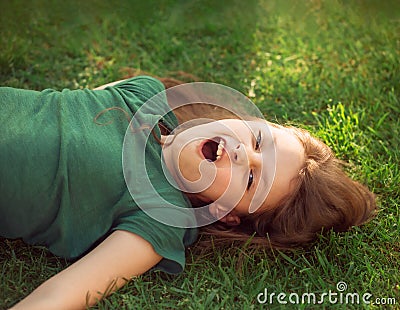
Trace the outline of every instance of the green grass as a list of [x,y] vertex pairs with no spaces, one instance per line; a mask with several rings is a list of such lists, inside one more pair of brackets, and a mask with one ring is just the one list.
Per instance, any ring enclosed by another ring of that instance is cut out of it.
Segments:
[[[182,77],[181,71],[195,75],[198,79],[226,84],[251,97],[268,119],[293,123],[308,129],[331,146],[338,157],[348,162],[348,174],[367,185],[377,194],[380,210],[378,216],[367,225],[342,234],[330,233],[305,249],[287,252],[271,251],[254,252],[245,247],[211,249],[210,253],[201,253],[194,247],[188,250],[188,264],[184,273],[174,277],[159,273],[149,273],[135,280],[99,304],[95,309],[153,309],[158,308],[223,309],[281,308],[276,299],[273,305],[258,305],[256,296],[265,290],[277,293],[322,293],[335,290],[338,281],[345,281],[349,287],[346,292],[371,293],[374,298],[397,298],[397,309],[400,303],[400,213],[399,169],[400,155],[400,3],[396,1],[317,1],[146,1],[123,1],[113,5],[103,1],[2,1],[0,15],[0,85],[35,89],[93,87],[118,79],[130,73],[148,72],[160,76]],[[22,298],[47,278],[64,268],[68,263],[53,256],[43,249],[24,245],[20,242],[0,239],[0,308],[6,308]],[[368,306],[324,303],[326,308],[369,308]],[[292,305],[292,309],[318,308],[312,305]],[[372,309],[389,308],[375,304]]]

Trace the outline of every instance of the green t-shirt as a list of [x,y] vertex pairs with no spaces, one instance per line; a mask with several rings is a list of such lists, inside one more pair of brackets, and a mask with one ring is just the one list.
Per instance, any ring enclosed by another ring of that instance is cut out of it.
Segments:
[[[21,238],[29,244],[43,245],[56,255],[67,258],[75,258],[84,254],[113,231],[121,229],[137,234],[151,243],[157,253],[164,257],[157,268],[174,274],[183,270],[185,260],[184,247],[194,242],[197,234],[195,229],[177,228],[160,223],[147,215],[138,207],[128,190],[124,178],[121,156],[124,138],[128,123],[123,113],[114,109],[106,112],[97,120],[105,125],[96,124],[93,117],[108,108],[119,107],[133,115],[146,101],[164,89],[162,84],[156,79],[141,76],[127,80],[104,90],[64,90],[60,92],[49,89],[40,92],[36,91],[15,89],[6,87],[0,88],[0,236],[8,238]],[[147,146],[146,154],[154,164],[148,167],[154,187],[169,202],[177,206],[191,207],[184,195],[168,183],[161,169],[161,147],[152,136]],[[167,110],[167,103],[165,99],[159,105],[146,110],[150,119]],[[164,125],[172,129],[178,124],[175,117],[171,112],[160,118]]]

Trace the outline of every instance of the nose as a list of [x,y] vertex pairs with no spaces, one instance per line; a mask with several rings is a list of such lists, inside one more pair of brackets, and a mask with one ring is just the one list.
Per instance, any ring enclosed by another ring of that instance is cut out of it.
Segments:
[[249,165],[258,165],[261,159],[259,153],[255,151],[250,147],[246,147],[243,143],[239,143],[233,150],[232,155],[232,160],[235,164],[244,165],[242,164]]

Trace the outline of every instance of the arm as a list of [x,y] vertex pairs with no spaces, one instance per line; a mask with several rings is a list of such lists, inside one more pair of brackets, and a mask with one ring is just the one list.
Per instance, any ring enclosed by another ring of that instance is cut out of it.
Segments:
[[12,309],[85,309],[86,307],[94,304],[99,300],[127,283],[130,278],[142,274],[158,263],[162,257],[155,252],[151,244],[138,235],[125,231],[115,231],[96,248],[81,259],[58,274],[46,281]]

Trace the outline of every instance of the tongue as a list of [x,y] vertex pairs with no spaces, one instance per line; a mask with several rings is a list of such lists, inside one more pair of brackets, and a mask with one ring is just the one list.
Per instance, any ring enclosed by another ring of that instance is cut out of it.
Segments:
[[216,160],[216,154],[218,147],[218,143],[212,140],[208,140],[203,146],[202,148],[202,152],[204,156],[208,161],[212,161],[212,162]]

